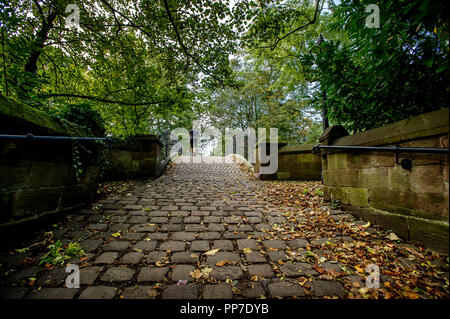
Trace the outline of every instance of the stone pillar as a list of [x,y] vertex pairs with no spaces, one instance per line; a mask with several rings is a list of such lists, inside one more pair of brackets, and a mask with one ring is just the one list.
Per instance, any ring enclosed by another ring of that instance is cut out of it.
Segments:
[[[260,163],[258,153],[259,155],[259,150],[257,146],[255,149],[255,158],[254,173],[256,177],[262,180],[272,180],[277,179],[277,173],[271,174],[260,174],[260,167],[263,166],[267,166],[270,164],[268,163],[262,164]],[[266,154],[270,156],[270,145],[273,144],[277,144],[278,151],[288,143],[280,142],[278,143],[266,143]]]

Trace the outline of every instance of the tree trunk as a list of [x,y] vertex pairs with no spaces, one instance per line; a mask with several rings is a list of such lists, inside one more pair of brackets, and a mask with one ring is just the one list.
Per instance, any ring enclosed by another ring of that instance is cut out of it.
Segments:
[[25,71],[30,73],[35,74],[37,70],[37,62],[42,52],[45,42],[48,38],[48,34],[52,27],[55,20],[57,16],[57,11],[56,6],[51,7],[48,15],[45,20],[43,16],[43,20],[41,28],[38,32],[36,38],[33,43],[31,52],[27,62],[25,66]]

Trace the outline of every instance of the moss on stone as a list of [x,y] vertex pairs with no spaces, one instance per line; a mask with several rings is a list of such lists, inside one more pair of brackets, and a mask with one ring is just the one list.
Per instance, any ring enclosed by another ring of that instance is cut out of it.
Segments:
[[34,134],[62,135],[63,136],[86,136],[89,134],[75,125],[66,121],[54,117],[44,112],[7,97],[0,95],[0,121],[1,133],[6,134],[25,134],[29,133]]

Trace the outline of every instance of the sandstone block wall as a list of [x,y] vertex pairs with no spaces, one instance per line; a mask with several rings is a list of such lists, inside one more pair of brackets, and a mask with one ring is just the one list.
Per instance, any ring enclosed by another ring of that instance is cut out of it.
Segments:
[[[92,201],[96,195],[97,191],[99,172],[97,164],[97,160],[100,148],[97,142],[88,142],[25,140],[10,140],[0,139],[0,228],[6,227],[26,221],[31,221],[46,215],[83,206]],[[67,122],[56,119],[40,111],[4,97],[0,95],[0,134],[11,134],[22,135],[26,134],[58,136],[87,136],[86,132]],[[74,163],[74,149],[78,151],[80,164]]]
[[152,177],[158,177],[162,174],[161,155],[161,147],[162,145],[159,139],[153,135],[144,135],[140,136],[137,136],[126,142],[119,143],[113,146],[109,152],[107,165],[105,173],[105,180],[117,180],[138,179]]
[[[431,248],[448,253],[449,215],[449,162],[448,155],[415,153],[399,153],[398,163],[405,158],[410,159],[413,164],[409,171],[396,162],[395,153],[379,152],[327,151],[327,157],[322,160],[324,193],[326,199],[339,201],[355,214],[361,216],[365,219],[374,222],[406,239],[420,242]],[[332,127],[325,131],[320,140],[322,144],[333,145],[389,146],[449,148],[449,109],[447,108],[353,135],[343,136],[342,127]]]

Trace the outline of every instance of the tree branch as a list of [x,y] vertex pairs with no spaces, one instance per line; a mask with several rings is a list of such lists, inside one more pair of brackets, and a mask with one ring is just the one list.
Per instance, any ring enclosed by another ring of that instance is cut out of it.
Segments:
[[55,93],[51,94],[41,95],[40,97],[45,99],[55,97],[68,97],[84,99],[101,102],[105,103],[116,104],[132,106],[151,105],[162,103],[169,101],[169,100],[154,101],[150,102],[134,103],[121,101],[111,100],[109,99],[92,96],[83,95],[66,93]]
[[181,38],[181,36],[176,25],[174,20],[173,19],[167,0],[163,0],[164,5],[167,15],[176,35],[177,40],[187,57],[191,58],[206,74],[212,77],[216,80],[220,82],[222,82],[220,80],[213,75],[200,64],[199,62],[187,49]]

